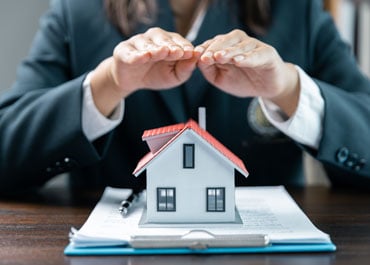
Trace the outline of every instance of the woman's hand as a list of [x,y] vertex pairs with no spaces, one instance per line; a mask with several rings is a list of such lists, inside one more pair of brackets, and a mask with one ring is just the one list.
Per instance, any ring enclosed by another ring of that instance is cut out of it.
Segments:
[[299,81],[298,72],[292,64],[286,63],[282,60],[274,48],[254,38],[249,37],[246,33],[240,30],[235,30],[227,34],[217,36],[196,47],[194,50],[202,54],[198,62],[198,66],[206,79],[215,86],[227,93],[240,97],[246,97],[259,96],[270,100],[278,105],[289,116],[293,114],[298,103],[299,93]]
[[99,110],[105,115],[109,115],[121,99],[142,88],[159,90],[171,88],[179,85],[186,81],[191,75],[196,66],[200,53],[194,53],[194,48],[192,44],[177,33],[167,32],[159,28],[152,28],[142,34],[136,35],[125,41],[118,44],[114,50],[113,56],[101,63],[94,72],[91,81],[91,86],[93,93],[94,101]]

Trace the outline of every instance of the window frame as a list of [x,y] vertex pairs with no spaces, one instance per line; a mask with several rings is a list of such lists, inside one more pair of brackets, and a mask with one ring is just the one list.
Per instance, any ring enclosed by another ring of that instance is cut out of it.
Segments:
[[[175,212],[176,210],[176,188],[174,187],[157,187],[157,211],[160,212]],[[162,195],[161,197],[161,191],[163,191],[163,189],[166,193],[165,200],[165,206],[164,208],[160,207],[160,204],[162,200],[159,199],[163,197]],[[173,206],[172,208],[168,207],[170,202],[169,203],[168,196],[169,198],[168,193],[170,191],[174,192],[173,193]]]
[[[183,168],[186,169],[194,169],[195,167],[195,144],[185,143],[183,145]],[[191,148],[191,165],[187,165],[190,164],[187,162],[189,162],[187,158],[189,158],[187,151],[190,146]]]
[[[206,190],[206,208],[207,212],[225,212],[226,210],[226,191],[225,187],[207,187]],[[222,191],[223,196],[222,197],[222,208],[221,210],[218,206],[217,199],[218,201],[217,191]],[[210,191],[213,190],[214,192],[214,196],[213,194],[214,200],[214,206],[211,210],[211,203],[210,205],[211,200],[210,200],[212,195],[209,195],[209,191]]]

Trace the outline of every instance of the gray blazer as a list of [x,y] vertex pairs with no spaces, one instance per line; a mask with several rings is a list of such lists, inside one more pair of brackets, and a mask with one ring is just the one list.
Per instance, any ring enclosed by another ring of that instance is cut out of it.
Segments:
[[[71,172],[74,185],[79,187],[102,186],[108,185],[130,187],[144,186],[145,177],[133,178],[132,172],[138,160],[149,151],[141,139],[143,130],[186,121],[190,118],[197,119],[197,106],[207,107],[207,130],[243,160],[250,173],[248,180],[236,175],[237,185],[302,185],[302,150],[307,151],[323,163],[333,184],[340,185],[370,187],[370,85],[369,80],[362,75],[350,50],[340,37],[329,14],[322,12],[321,0],[272,0],[272,23],[267,33],[262,36],[254,34],[240,22],[236,15],[236,8],[221,1],[214,1],[207,13],[195,44],[236,28],[241,28],[251,35],[275,47],[284,60],[300,66],[312,77],[319,87],[325,102],[322,139],[318,150],[314,151],[297,143],[273,129],[265,120],[254,99],[237,98],[226,94],[213,87],[196,71],[187,83],[178,88],[161,92],[143,90],[128,97],[125,101],[124,120],[116,129],[92,143],[87,140],[81,129],[81,118],[82,84],[86,74],[93,69],[104,59],[111,55],[115,45],[129,37],[123,35],[107,20],[101,0],[55,0],[46,14],[42,17],[39,30],[35,38],[28,56],[19,67],[17,79],[12,89],[0,99],[0,189],[7,191],[41,185],[58,173]],[[170,31],[175,30],[172,14],[166,1],[161,1],[158,18],[154,25]],[[139,26],[136,33],[145,31],[148,26]]]

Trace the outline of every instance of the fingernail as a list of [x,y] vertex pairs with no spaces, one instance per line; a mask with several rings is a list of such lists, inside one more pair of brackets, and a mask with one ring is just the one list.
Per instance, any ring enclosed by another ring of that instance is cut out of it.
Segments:
[[200,53],[203,53],[205,49],[201,46],[198,46],[193,50]]
[[239,56],[234,57],[234,61],[239,62],[245,59],[245,56],[241,55],[237,55]]
[[222,50],[223,51],[218,51],[217,54],[221,56],[225,56],[226,55],[226,51]]
[[205,53],[204,56],[205,57],[209,57],[209,58],[213,57],[213,53],[209,51]]
[[193,51],[193,47],[189,46],[185,46],[183,47],[184,51]]

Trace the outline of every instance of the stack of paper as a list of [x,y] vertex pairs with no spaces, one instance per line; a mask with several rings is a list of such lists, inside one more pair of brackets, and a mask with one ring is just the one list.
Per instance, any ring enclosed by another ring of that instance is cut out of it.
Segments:
[[[131,208],[127,217],[122,217],[118,210],[121,201],[129,195],[131,191],[126,189],[116,189],[107,187],[101,199],[80,230],[72,230],[70,236],[70,244],[64,252],[68,255],[101,254],[153,254],[153,251],[141,252],[135,252],[130,245],[133,238],[142,236],[152,238],[154,243],[156,238],[168,238],[169,248],[183,248],[183,245],[177,246],[170,240],[175,236],[182,237],[194,231],[204,231],[215,236],[234,238],[262,235],[267,236],[269,241],[267,246],[253,245],[246,243],[244,248],[217,248],[217,252],[258,252],[315,251],[334,251],[335,247],[332,243],[329,236],[315,227],[282,186],[277,187],[247,187],[237,188],[235,195],[239,217],[239,221],[235,223],[195,224],[162,224],[142,225],[142,217],[145,207],[145,194]],[[156,253],[165,253],[163,249]],[[176,251],[175,253],[189,253]],[[206,233],[200,236],[207,237]]]

